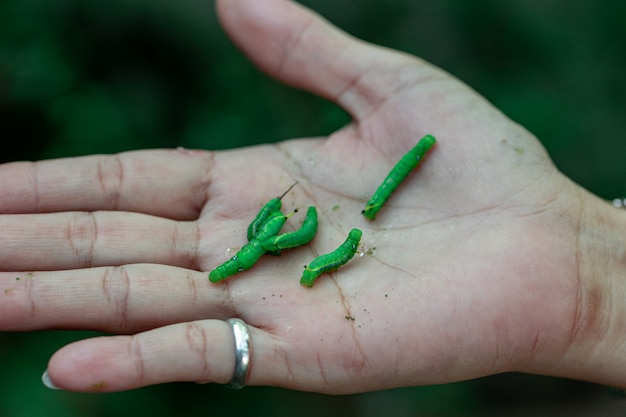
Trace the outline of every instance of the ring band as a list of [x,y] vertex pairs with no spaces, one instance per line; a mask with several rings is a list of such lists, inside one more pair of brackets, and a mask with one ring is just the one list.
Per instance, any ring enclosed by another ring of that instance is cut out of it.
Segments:
[[234,372],[231,380],[227,387],[234,389],[239,389],[244,387],[248,381],[250,360],[250,336],[248,327],[243,320],[236,318],[231,318],[226,321],[230,326],[234,336],[235,346],[235,363]]

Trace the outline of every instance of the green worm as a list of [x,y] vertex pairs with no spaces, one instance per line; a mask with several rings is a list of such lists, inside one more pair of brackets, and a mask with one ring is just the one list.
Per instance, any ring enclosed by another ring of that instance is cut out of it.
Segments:
[[424,156],[431,148],[435,144],[436,140],[432,135],[426,135],[419,141],[415,147],[402,157],[392,169],[372,197],[371,197],[362,213],[367,219],[374,220],[378,212],[403,180],[409,175],[409,173],[419,165]]
[[258,240],[261,242],[278,234],[286,222],[289,217],[297,212],[297,209],[292,212],[286,215],[279,211],[275,211],[269,215],[267,221],[259,227],[256,233],[256,237],[252,240]]
[[280,210],[281,206],[281,199],[298,183],[297,181],[289,187],[281,196],[274,198],[264,205],[258,213],[255,218],[249,225],[247,231],[247,237],[249,241],[255,238],[257,234],[258,230],[268,219],[271,214]]
[[281,250],[292,248],[303,245],[311,241],[317,233],[318,221],[317,211],[314,206],[310,206],[307,211],[305,218],[301,227],[296,231],[279,235],[275,235],[262,241],[262,244],[265,250],[272,253],[279,254]]
[[209,274],[209,280],[215,283],[252,267],[260,258],[265,252],[260,241],[255,239],[243,246],[239,252],[233,257],[214,269]]
[[348,262],[355,254],[359,245],[362,235],[362,231],[356,228],[351,230],[345,242],[332,252],[318,257],[311,261],[308,266],[305,266],[300,282],[303,286],[312,287],[316,279],[323,274],[337,269]]
[[209,274],[209,280],[215,283],[227,278],[237,273],[251,268],[260,258],[266,251],[263,246],[261,241],[277,234],[285,223],[288,217],[292,215],[295,211],[287,215],[283,215],[280,211],[275,211],[269,215],[265,223],[258,228],[257,235],[258,238],[253,239],[241,248],[236,254],[221,265],[212,270]]

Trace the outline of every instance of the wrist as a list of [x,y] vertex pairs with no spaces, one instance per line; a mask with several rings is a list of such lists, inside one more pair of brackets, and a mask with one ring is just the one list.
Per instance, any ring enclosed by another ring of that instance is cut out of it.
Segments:
[[578,275],[576,279],[579,287],[571,335],[564,353],[553,365],[553,369],[549,373],[553,375],[584,380],[604,385],[626,388],[626,210],[619,209],[616,203],[605,202],[581,190],[584,195],[581,199],[581,208],[576,259]]

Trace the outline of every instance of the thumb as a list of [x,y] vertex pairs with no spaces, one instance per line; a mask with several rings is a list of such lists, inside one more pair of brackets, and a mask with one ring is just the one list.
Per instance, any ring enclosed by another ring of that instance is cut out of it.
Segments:
[[433,68],[413,57],[360,41],[333,26],[316,14],[300,5],[287,0],[218,0],[217,5],[218,14],[225,30],[238,47],[260,68],[278,80],[326,98],[341,106],[357,120],[361,120],[407,84],[415,84],[418,78],[432,78]]

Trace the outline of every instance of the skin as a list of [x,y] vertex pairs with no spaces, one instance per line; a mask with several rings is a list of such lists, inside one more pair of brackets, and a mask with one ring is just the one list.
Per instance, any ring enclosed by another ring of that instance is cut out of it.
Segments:
[[[252,61],[276,79],[334,101],[353,116],[353,122],[326,138],[288,141],[273,145],[222,152],[144,151],[0,166],[0,267],[0,284],[14,288],[0,303],[0,331],[25,331],[56,328],[93,329],[119,334],[76,342],[58,350],[48,362],[49,379],[61,389],[77,391],[118,391],[171,381],[229,382],[234,368],[233,337],[224,319],[238,316],[250,324],[252,351],[249,383],[338,394],[464,380],[512,370],[573,378],[626,388],[626,259],[626,215],[561,175],[536,139],[459,81],[422,60],[353,39],[300,6],[284,0],[218,0],[217,7],[224,30]],[[320,210],[320,227],[314,243],[275,258],[263,257],[253,270],[217,285],[208,282],[206,272],[222,261],[224,246],[237,245],[235,229],[243,233],[259,208],[249,203],[275,194],[276,184],[287,185],[297,179],[300,185],[287,196],[295,206],[342,207],[332,213]],[[439,141],[420,170],[419,186],[414,176],[403,183],[373,223],[359,214],[369,194],[416,139],[431,132]],[[331,251],[353,227],[362,228],[366,246],[375,247],[374,255],[359,257],[309,290],[297,283],[304,264],[318,254]]]

